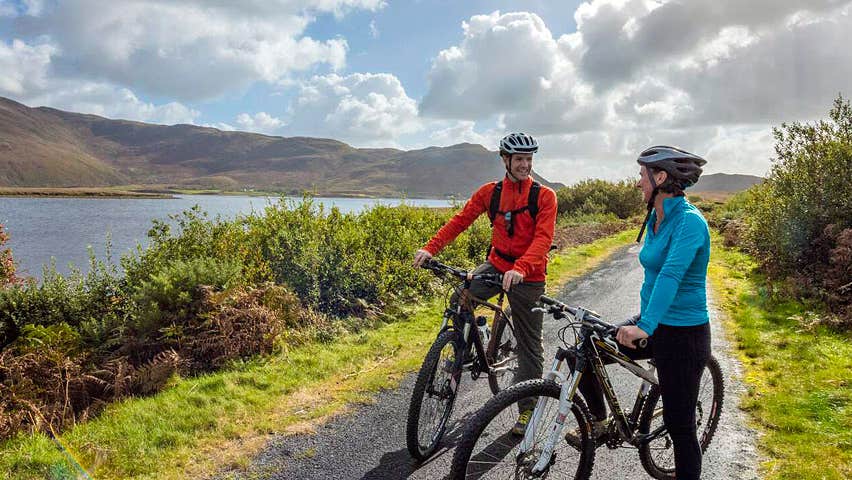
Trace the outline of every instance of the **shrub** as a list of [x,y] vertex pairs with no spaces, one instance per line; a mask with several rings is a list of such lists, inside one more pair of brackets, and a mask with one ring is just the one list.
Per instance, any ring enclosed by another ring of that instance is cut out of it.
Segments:
[[[270,352],[277,344],[330,339],[344,330],[367,325],[377,311],[435,291],[434,276],[410,266],[413,254],[453,214],[453,210],[379,206],[359,214],[344,214],[336,209],[327,210],[307,197],[300,202],[283,201],[258,214],[227,221],[210,220],[197,207],[172,217],[177,226],[155,221],[149,233],[149,245],[121,258],[124,276],[110,260],[100,262],[90,253],[90,271],[62,276],[53,267],[45,270],[42,283],[20,282],[0,290],[0,320],[20,326],[22,337],[0,353],[0,439],[24,428],[43,429],[85,419],[106,403],[130,395],[151,394],[163,388],[174,373],[191,374],[213,370],[235,360]],[[449,263],[470,268],[482,260],[491,235],[488,221],[483,218],[443,252],[440,258]]]
[[[359,214],[344,214],[334,207],[328,211],[308,198],[299,203],[284,201],[266,208],[262,216],[247,218],[248,234],[253,249],[260,251],[268,264],[275,282],[288,285],[306,305],[337,316],[356,315],[361,316],[369,310],[380,308],[389,301],[403,301],[430,291],[431,279],[427,272],[411,269],[410,262],[414,251],[424,245],[430,236],[448,219],[452,212],[402,206],[396,207],[378,206]],[[442,259],[451,263],[470,266],[483,259],[490,237],[490,228],[486,219],[482,219],[441,254]]]
[[12,251],[8,248],[3,248],[6,243],[9,239],[8,235],[5,231],[4,226],[0,223],[0,288],[16,283],[17,279],[15,274],[16,268],[12,256]]
[[210,286],[217,290],[222,290],[239,284],[241,266],[236,262],[216,259],[208,257],[199,257],[187,261],[179,260],[143,281],[138,285],[133,293],[136,310],[130,326],[137,340],[165,341],[170,344],[180,344],[184,339],[183,327],[199,313],[203,293],[200,286]]
[[105,352],[119,344],[128,307],[127,297],[124,293],[124,283],[113,264],[96,260],[91,249],[89,270],[85,275],[75,269],[68,277],[58,274],[54,266],[45,267],[41,284],[31,280],[20,282],[0,291],[0,319],[3,323],[14,324],[20,327],[28,325],[53,325],[66,324],[78,331],[83,347]]
[[796,122],[774,129],[776,158],[769,176],[764,184],[754,187],[742,197],[742,209],[746,227],[744,233],[745,245],[767,272],[776,277],[793,276],[801,279],[803,285],[810,285],[810,293],[831,302],[836,306],[848,305],[852,300],[852,292],[841,288],[850,281],[850,273],[844,259],[845,231],[852,227],[852,183],[849,176],[852,171],[852,107],[842,96],[837,98],[827,120],[806,124]]
[[558,211],[560,215],[565,216],[604,214],[612,214],[621,219],[625,219],[642,212],[644,207],[641,193],[635,186],[635,181],[629,179],[618,182],[613,182],[597,179],[587,179],[569,187],[562,188],[557,191]]

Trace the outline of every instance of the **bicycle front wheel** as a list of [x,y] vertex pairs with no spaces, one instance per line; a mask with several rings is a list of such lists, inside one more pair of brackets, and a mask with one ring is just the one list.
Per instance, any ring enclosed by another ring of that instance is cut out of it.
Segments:
[[493,373],[488,376],[490,388],[495,395],[501,391],[511,386],[514,379],[515,373],[518,367],[517,340],[514,334],[513,325],[505,318],[497,323],[496,327],[492,333],[496,337],[496,341],[489,343],[489,348],[486,354],[491,361],[491,365],[494,369]]
[[[716,358],[711,356],[703,372],[699,385],[698,399],[696,406],[696,420],[699,444],[703,453],[706,450],[715,433],[720,417],[724,395],[724,383],[722,370]],[[639,451],[641,462],[646,471],[654,478],[660,480],[668,480],[675,479],[674,451],[671,437],[667,434],[640,446]],[[649,394],[642,412],[639,423],[639,431],[644,434],[664,427],[659,388],[654,387]]]
[[406,440],[409,453],[417,460],[425,460],[435,452],[445,431],[454,403],[461,374],[463,353],[460,335],[455,330],[448,330],[441,333],[431,347],[425,358],[417,377],[410,402],[407,423]]
[[[532,472],[540,457],[558,413],[560,386],[551,380],[535,379],[519,383],[498,394],[487,402],[468,423],[454,454],[450,476],[452,480],[481,479],[573,478],[577,480],[590,478],[595,453],[587,409],[581,397],[576,396],[549,464],[543,472]],[[525,452],[520,452],[524,436],[512,434],[512,429],[518,417],[517,402],[524,400],[537,401],[541,399],[527,429],[535,429],[530,432],[533,445]],[[573,440],[570,444],[565,437],[566,433],[573,435]]]

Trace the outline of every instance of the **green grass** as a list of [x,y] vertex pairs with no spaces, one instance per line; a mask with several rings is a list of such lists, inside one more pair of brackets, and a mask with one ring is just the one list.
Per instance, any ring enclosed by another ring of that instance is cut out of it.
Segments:
[[[381,389],[395,387],[404,374],[417,369],[438,328],[442,304],[435,299],[401,313],[397,322],[384,324],[373,330],[350,334],[328,343],[311,344],[293,348],[281,354],[238,365],[231,370],[189,379],[175,379],[172,387],[155,396],[127,400],[111,405],[97,418],[65,431],[59,438],[68,450],[95,478],[199,478],[227,468],[243,469],[262,447],[270,434],[311,431],[316,424],[331,415],[345,410],[349,404],[370,401],[371,394]],[[46,435],[21,435],[0,445],[0,473],[10,478],[72,478],[72,466]],[[635,229],[554,255],[547,280],[554,286],[591,270],[619,247],[629,243],[636,235]]]
[[767,479],[801,479],[838,480],[852,478],[852,334],[832,331],[822,326],[811,326],[809,320],[824,314],[819,305],[809,305],[773,294],[765,279],[755,271],[756,264],[745,254],[722,247],[718,236],[714,236],[714,249],[708,276],[727,316],[727,330],[737,346],[745,371],[745,379],[748,389],[740,407],[747,411],[760,431],[759,446],[763,455],[761,470]]

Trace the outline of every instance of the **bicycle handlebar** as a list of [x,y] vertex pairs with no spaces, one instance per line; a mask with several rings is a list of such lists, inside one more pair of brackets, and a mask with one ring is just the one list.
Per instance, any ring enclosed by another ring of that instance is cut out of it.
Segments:
[[421,265],[421,268],[429,269],[436,273],[448,273],[462,280],[466,280],[470,274],[472,280],[480,280],[497,285],[502,285],[503,275],[498,273],[488,273],[472,274],[471,272],[450,266],[433,259],[429,259]]
[[[580,321],[588,324],[594,330],[603,335],[614,337],[619,327],[617,327],[601,319],[599,314],[581,307],[573,307],[543,294],[540,298],[540,302],[549,307],[541,310],[553,314],[555,318],[564,318],[565,311],[569,313]],[[648,341],[647,337],[634,341],[634,344],[640,348],[646,348]],[[581,318],[577,318],[581,310],[582,314]]]

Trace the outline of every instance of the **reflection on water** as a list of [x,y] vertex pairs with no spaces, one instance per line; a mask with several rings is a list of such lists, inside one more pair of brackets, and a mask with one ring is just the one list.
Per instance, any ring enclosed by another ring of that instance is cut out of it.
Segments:
[[[0,220],[11,237],[7,245],[12,249],[19,273],[41,278],[42,266],[54,258],[59,272],[68,274],[70,263],[85,269],[88,264],[87,246],[91,246],[97,258],[105,258],[107,236],[111,236],[113,260],[117,263],[119,257],[140,242],[144,245],[147,240],[146,235],[154,219],[168,220],[168,215],[179,213],[197,204],[213,218],[219,214],[224,218],[233,218],[237,215],[261,212],[268,204],[277,202],[278,198],[212,195],[193,195],[167,199],[94,198],[26,198],[12,197],[0,198]],[[403,200],[391,199],[316,198],[326,206],[336,206],[344,212],[357,212],[376,204],[398,204]],[[410,204],[434,207],[449,205],[446,200],[404,200]]]

